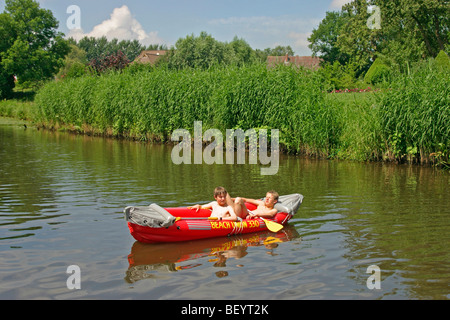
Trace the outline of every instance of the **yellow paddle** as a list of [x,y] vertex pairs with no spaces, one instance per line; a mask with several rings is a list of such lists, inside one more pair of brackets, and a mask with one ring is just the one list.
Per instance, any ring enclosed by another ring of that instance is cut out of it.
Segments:
[[279,231],[284,227],[283,225],[273,221],[267,220],[261,217],[258,218],[262,219],[265,223],[270,232],[275,232],[275,233]]

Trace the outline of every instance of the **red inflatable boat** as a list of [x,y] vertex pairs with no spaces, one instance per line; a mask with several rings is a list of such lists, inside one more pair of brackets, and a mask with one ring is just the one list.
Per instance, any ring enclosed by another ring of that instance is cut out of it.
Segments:
[[[303,196],[299,194],[292,194],[294,195],[280,196],[278,203],[274,206],[279,211],[273,219],[258,219],[244,220],[240,222],[212,220],[210,210],[201,209],[197,212],[187,207],[167,208],[162,208],[155,204],[145,207],[126,207],[124,211],[126,220],[131,234],[137,241],[145,243],[166,242],[176,242],[251,233],[268,230],[268,225],[272,223],[277,223],[283,225],[289,221],[296,212],[302,201]],[[246,205],[249,210],[253,210],[257,208],[252,204],[247,203]]]

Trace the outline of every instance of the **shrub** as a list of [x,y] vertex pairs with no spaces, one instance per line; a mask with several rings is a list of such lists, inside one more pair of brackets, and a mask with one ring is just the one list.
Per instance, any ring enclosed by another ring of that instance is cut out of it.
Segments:
[[443,51],[441,50],[435,59],[435,61],[434,63],[437,68],[442,71],[446,72],[450,72],[450,59],[448,55]]
[[373,63],[367,72],[364,78],[364,81],[369,84],[374,84],[372,85],[378,84],[389,81],[391,73],[391,68],[379,58],[377,58]]

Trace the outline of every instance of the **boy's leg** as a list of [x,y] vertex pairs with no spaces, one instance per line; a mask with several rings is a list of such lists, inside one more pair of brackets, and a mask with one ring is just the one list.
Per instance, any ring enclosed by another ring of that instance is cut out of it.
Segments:
[[243,219],[248,215],[248,211],[242,198],[239,197],[235,198],[235,202],[234,200],[233,202],[229,194],[227,194],[226,200],[228,205],[232,207],[237,217],[239,217]]

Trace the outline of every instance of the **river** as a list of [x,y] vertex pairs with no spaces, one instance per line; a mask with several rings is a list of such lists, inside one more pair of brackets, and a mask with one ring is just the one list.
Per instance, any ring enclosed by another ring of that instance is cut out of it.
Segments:
[[[164,299],[228,299],[232,300],[313,299],[431,299],[446,300],[450,298],[450,172],[427,167],[344,161],[311,160],[293,156],[280,156],[277,175],[261,175],[260,164],[222,164],[174,164],[171,159],[171,146],[100,138],[40,130],[17,121],[0,118],[0,299]],[[219,185],[226,187],[232,196],[263,197],[268,189],[275,189],[281,194],[300,193],[304,195],[303,204],[288,226],[277,234],[266,233],[172,244],[145,245],[137,242],[131,237],[123,216],[124,206],[156,203],[164,207],[183,206],[213,201],[213,188]],[[79,267],[78,279],[68,270],[69,265]],[[76,282],[81,288],[69,288]]]

